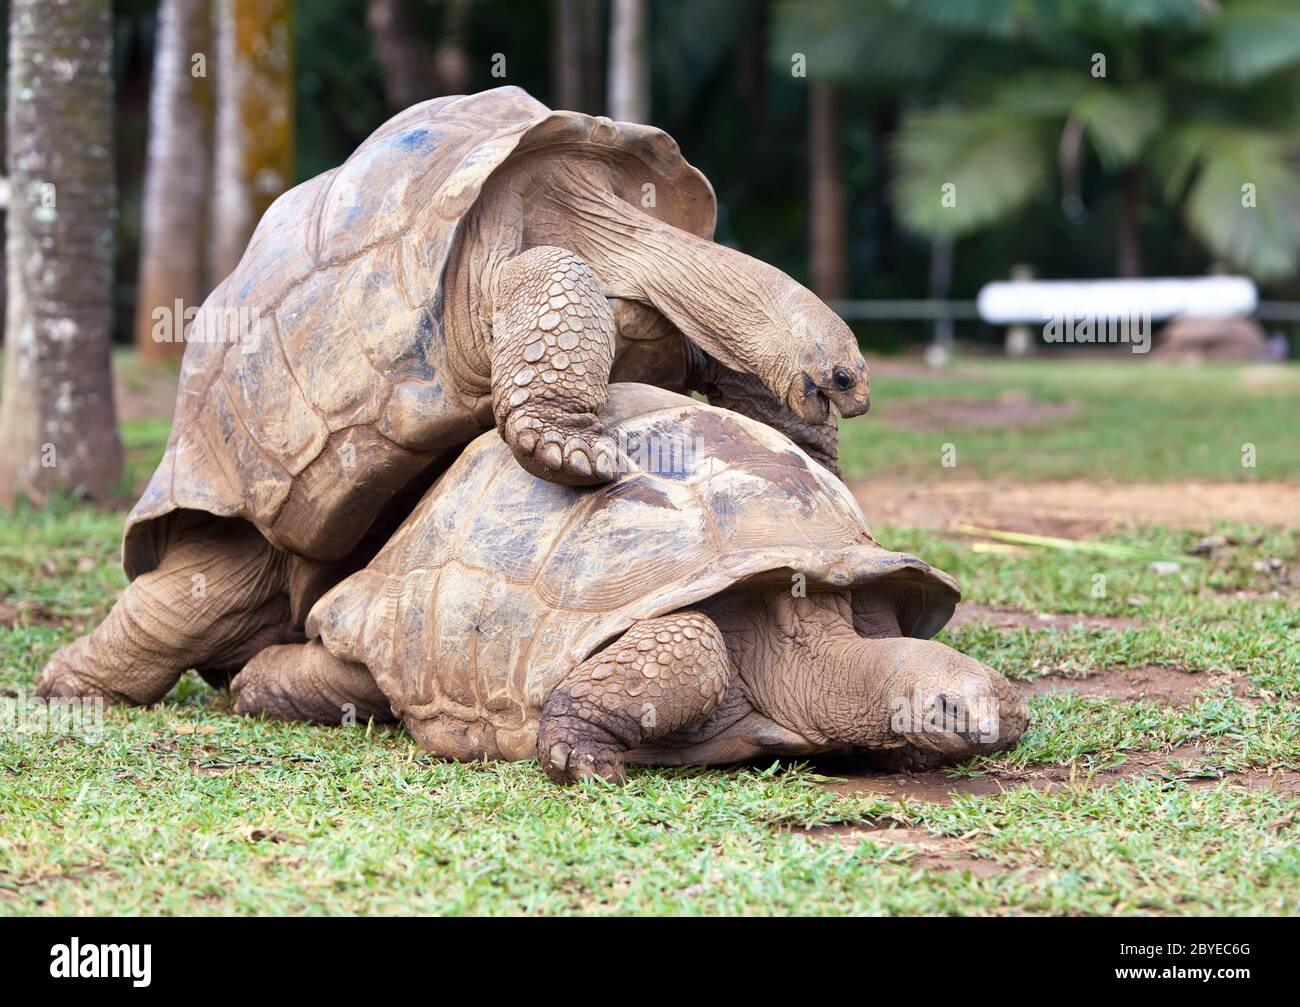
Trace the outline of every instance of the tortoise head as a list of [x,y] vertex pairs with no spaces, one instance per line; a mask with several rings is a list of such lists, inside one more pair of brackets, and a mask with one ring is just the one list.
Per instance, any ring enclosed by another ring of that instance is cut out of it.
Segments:
[[870,406],[870,380],[868,366],[857,345],[856,337],[846,323],[818,298],[784,274],[778,274],[786,289],[780,299],[769,337],[777,346],[786,345],[788,355],[796,361],[797,369],[785,394],[786,404],[807,423],[824,422],[832,403],[843,417],[851,417],[866,413]]
[[728,247],[659,225],[654,236],[645,235],[639,261],[628,266],[639,274],[631,296],[649,303],[704,352],[729,368],[754,375],[805,422],[816,425],[827,421],[831,404],[846,418],[863,414],[870,408],[869,369],[850,327],[822,301],[779,269]]
[[[1018,739],[1027,725],[1027,709],[1012,685],[993,669],[938,642],[898,635],[897,625],[857,623],[849,592],[815,592],[802,597],[783,590],[739,592],[718,603],[711,613],[726,636],[736,671],[744,681],[746,699],[761,719],[735,720],[731,731],[748,732],[757,747],[770,747],[763,736],[779,732],[780,750],[789,753],[829,751],[850,747],[884,753],[908,747],[949,761],[1006,747]],[[893,632],[887,636],[862,636],[863,630]]]

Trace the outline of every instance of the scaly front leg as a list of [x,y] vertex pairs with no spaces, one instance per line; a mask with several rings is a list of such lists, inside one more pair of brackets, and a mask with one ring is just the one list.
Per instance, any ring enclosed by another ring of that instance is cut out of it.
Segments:
[[587,485],[610,481],[616,473],[617,450],[614,441],[606,435],[596,414],[605,403],[614,346],[613,322],[605,296],[592,272],[577,256],[562,248],[539,245],[507,262],[495,287],[491,354],[493,405],[497,428],[521,465],[532,474],[549,481],[570,485]]
[[715,710],[725,694],[732,675],[726,645],[716,625],[701,612],[686,610],[636,623],[622,637],[575,668],[547,699],[538,726],[538,756],[548,777],[561,784],[596,775],[615,783],[623,781],[625,753],[698,726]]

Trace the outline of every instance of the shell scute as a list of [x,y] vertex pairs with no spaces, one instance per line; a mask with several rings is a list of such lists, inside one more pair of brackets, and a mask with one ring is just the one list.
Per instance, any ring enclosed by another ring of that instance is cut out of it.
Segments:
[[379,418],[391,385],[371,364],[367,354],[359,351],[354,333],[353,315],[337,304],[338,291],[348,289],[338,270],[322,270],[318,281],[298,287],[277,308],[276,324],[287,370],[293,382],[307,396],[323,427],[332,433],[346,427],[373,423]]
[[[474,708],[478,705],[478,680],[480,663],[488,657],[479,650],[486,640],[479,632],[482,604],[490,593],[492,575],[490,571],[458,566],[445,569],[436,606],[436,617],[419,628],[420,637],[428,641],[429,666],[437,667],[460,666],[462,674],[438,678],[440,691],[459,706]],[[414,668],[407,673],[418,673],[420,669]]]
[[232,446],[249,436],[266,456],[280,460],[286,474],[296,475],[318,456],[330,433],[325,423],[305,397],[300,379],[283,365],[277,322],[274,318],[259,325],[259,346],[246,354],[242,348],[231,348],[224,362],[224,384],[236,393],[233,408],[237,409],[241,423],[230,433]]
[[417,452],[440,451],[449,440],[451,444],[463,443],[481,431],[482,427],[470,412],[448,418],[446,407],[447,398],[456,394],[456,388],[448,386],[440,375],[427,381],[411,380],[395,385],[390,394],[387,406],[376,425],[377,431],[392,442]]
[[654,591],[659,584],[687,578],[708,566],[716,554],[716,543],[708,516],[688,489],[665,481],[654,488],[661,494],[647,502],[638,495],[600,496],[585,512],[563,528],[535,585],[537,597],[550,607],[580,611],[601,612],[616,609]]
[[367,634],[382,643],[389,655],[386,674],[392,675],[410,704],[427,704],[433,702],[442,692],[440,685],[422,672],[436,656],[433,643],[436,638],[435,604],[442,571],[412,570],[402,577],[391,579],[388,596],[394,617],[387,622],[367,620]]
[[314,266],[319,209],[338,169],[332,169],[281,194],[266,211],[250,239],[240,263],[223,293],[222,303],[257,306],[263,312],[271,310],[285,289],[309,273]]
[[[239,413],[239,405],[231,394],[226,381],[215,383],[209,394],[210,414],[219,443],[224,445],[244,484],[246,497],[252,513],[260,521],[270,523],[273,519],[290,492],[290,474],[273,460],[273,456],[260,446],[245,426]],[[215,445],[209,440],[206,446],[209,451],[214,451]]]
[[350,339],[384,377],[393,382],[408,380],[432,380],[445,362],[441,317],[433,314],[426,300],[408,299],[402,276],[401,251],[392,245],[375,250],[364,258],[341,268],[336,289],[338,315],[348,323]]
[[459,535],[456,546],[456,556],[459,562],[481,569],[492,571],[505,583],[529,586],[536,580],[553,547],[562,537],[565,525],[572,520],[571,505],[577,504],[579,493],[572,488],[536,479],[517,465],[505,464],[493,480],[492,494],[519,501],[511,521],[503,522],[493,507],[478,506],[465,516],[463,533]]

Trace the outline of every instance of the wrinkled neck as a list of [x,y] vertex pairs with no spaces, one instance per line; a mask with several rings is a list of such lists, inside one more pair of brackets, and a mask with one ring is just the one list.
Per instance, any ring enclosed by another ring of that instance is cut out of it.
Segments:
[[812,684],[807,694],[806,716],[818,731],[837,742],[864,747],[886,747],[891,741],[890,715],[899,698],[896,676],[878,662],[877,642],[859,637],[849,626],[846,633],[840,633],[819,642],[811,672]]
[[847,593],[817,593],[805,598],[792,598],[788,592],[775,592],[760,598],[742,599],[713,614],[733,652],[733,661],[754,709],[819,746],[838,744],[882,746],[890,742],[888,705],[893,686],[888,668],[877,668],[872,646],[880,641],[864,640],[854,631]]
[[777,396],[786,397],[796,376],[790,361],[790,338],[780,300],[794,282],[774,268],[744,254],[665,223],[614,195],[591,171],[556,170],[539,193],[551,209],[535,214],[538,231],[529,241],[544,240],[570,248],[587,262],[603,285],[606,295],[649,303],[701,349],[730,368],[757,375]]

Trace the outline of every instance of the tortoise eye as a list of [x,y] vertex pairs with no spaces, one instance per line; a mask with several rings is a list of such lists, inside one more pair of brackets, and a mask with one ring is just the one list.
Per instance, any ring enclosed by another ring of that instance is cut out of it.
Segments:
[[853,387],[855,382],[853,375],[843,368],[836,368],[833,374],[834,383],[837,389],[841,391],[846,391]]

